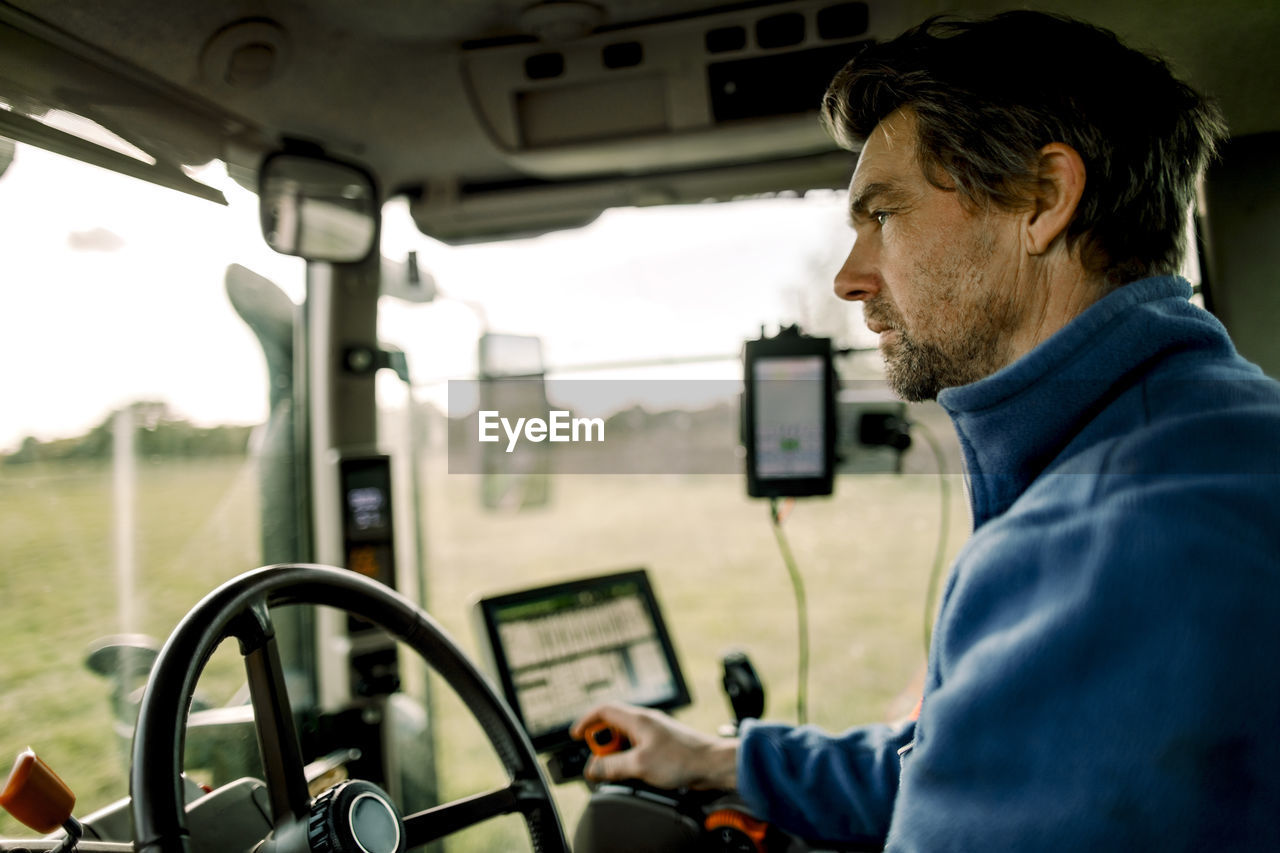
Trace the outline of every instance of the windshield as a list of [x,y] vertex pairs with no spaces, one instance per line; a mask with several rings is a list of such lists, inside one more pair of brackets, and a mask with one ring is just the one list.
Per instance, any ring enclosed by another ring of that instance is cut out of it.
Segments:
[[[496,245],[448,247],[417,235],[394,203],[386,211],[385,252],[402,260],[411,252],[435,280],[436,300],[418,306],[384,298],[380,310],[380,335],[407,354],[410,383],[388,376],[380,387],[381,430],[392,447],[409,431],[424,437],[419,470],[423,487],[428,606],[472,656],[484,657],[469,611],[482,596],[643,566],[653,580],[695,702],[677,715],[703,731],[716,731],[733,718],[722,685],[722,657],[735,648],[748,654],[766,686],[766,717],[795,721],[804,668],[806,719],[831,729],[904,715],[918,698],[922,674],[927,586],[938,556],[955,552],[968,528],[958,455],[944,415],[935,404],[911,407],[911,417],[940,439],[941,462],[919,432],[898,473],[851,459],[831,498],[802,499],[784,508],[783,533],[794,552],[807,606],[808,654],[800,650],[796,592],[771,527],[769,502],[747,497],[740,456],[704,468],[679,453],[686,443],[708,453],[736,447],[743,342],[792,323],[854,351],[838,361],[845,390],[887,399],[875,339],[861,323],[860,309],[834,299],[830,283],[850,240],[842,192],[825,191],[691,207],[611,210],[587,228]],[[481,465],[462,450],[474,411],[487,397],[465,380],[484,374],[527,373],[542,367],[548,403],[650,432],[649,453],[637,467],[575,467],[560,454],[518,461],[499,449]],[[478,789],[475,754],[457,747],[461,739],[440,737],[442,793],[458,796]],[[578,782],[557,789],[570,828],[588,793]],[[493,368],[478,341],[500,336],[506,361]],[[490,837],[475,849],[497,849],[519,838],[518,825],[500,844]],[[683,429],[665,430],[673,411],[685,418]],[[704,417],[713,406],[725,407],[727,418]]]
[[[801,669],[807,666],[807,718],[832,729],[907,712],[918,694],[928,581],[938,555],[955,552],[967,528],[954,447],[936,457],[922,438],[902,458],[902,472],[839,474],[834,498],[799,500],[783,522],[808,601],[809,659],[802,660],[794,588],[771,529],[768,502],[748,498],[740,470],[701,473],[660,463],[637,473],[467,472],[450,453],[450,385],[481,375],[481,337],[504,335],[537,342],[517,351],[555,383],[583,382],[610,389],[602,417],[630,408],[646,429],[677,403],[637,396],[636,388],[700,382],[728,392],[714,438],[733,460],[742,342],[793,323],[855,351],[872,346],[856,309],[832,298],[829,282],[849,243],[841,192],[682,207],[614,210],[584,229],[495,244],[451,247],[420,236],[399,201],[387,205],[383,252],[397,264],[413,254],[438,291],[429,303],[383,297],[378,316],[382,345],[404,351],[407,370],[379,377],[380,448],[395,457],[401,517],[417,531],[419,597],[469,654],[479,655],[469,613],[477,598],[542,583],[639,567],[649,570],[695,702],[681,717],[707,731],[732,719],[720,682],[722,655],[737,648],[750,655],[767,688],[766,716],[795,720]],[[292,306],[304,300],[304,264],[269,252],[258,235],[256,199],[213,167],[201,179],[219,186],[231,201],[225,208],[21,146],[0,185],[3,285],[0,331],[8,403],[0,411],[0,636],[7,650],[0,662],[0,749],[14,753],[31,744],[77,792],[80,815],[125,796],[128,742],[139,674],[127,683],[95,673],[110,648],[156,648],[190,607],[219,582],[262,563],[261,458],[274,392],[265,335],[228,296],[228,267],[235,263],[274,283]],[[487,789],[501,773],[464,709],[441,698],[435,706],[433,757],[443,800]],[[216,662],[201,683],[199,700],[211,707],[242,702],[242,675],[234,657]],[[843,356],[838,365],[847,385],[880,388],[875,350]],[[523,837],[517,820],[463,835],[449,849],[496,849],[493,833]],[[556,788],[570,832],[587,790],[571,782]],[[910,416],[945,434],[938,408],[919,405]],[[0,836],[28,834],[0,815]]]

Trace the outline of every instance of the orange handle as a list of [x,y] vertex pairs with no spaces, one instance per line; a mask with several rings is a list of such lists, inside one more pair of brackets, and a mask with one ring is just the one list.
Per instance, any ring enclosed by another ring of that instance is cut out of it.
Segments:
[[22,824],[40,833],[50,833],[62,827],[70,819],[76,796],[57,775],[29,748],[19,755],[0,795],[0,805]]
[[628,739],[615,728],[605,723],[598,723],[588,728],[584,736],[587,744],[592,753],[598,756],[602,756],[629,749],[631,745]]
[[704,829],[713,834],[723,836],[727,835],[725,848],[742,849],[741,839],[733,839],[734,834],[739,833],[744,836],[751,849],[759,853],[766,853],[766,837],[769,824],[734,809],[720,809],[709,815],[704,822]]

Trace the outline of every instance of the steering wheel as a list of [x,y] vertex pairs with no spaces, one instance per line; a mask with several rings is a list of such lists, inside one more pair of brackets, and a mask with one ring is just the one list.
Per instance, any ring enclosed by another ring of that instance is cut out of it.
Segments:
[[[388,587],[347,570],[308,565],[275,565],[253,570],[230,581],[209,594],[183,618],[158,655],[139,710],[132,750],[130,781],[136,853],[188,853],[188,837],[180,772],[187,712],[200,673],[222,639],[235,636],[244,659],[273,825],[262,851],[297,853],[345,848],[381,853],[394,853],[416,847],[500,815],[521,813],[537,853],[568,853],[568,844],[547,782],[529,740],[512,712],[430,616]],[[511,779],[507,787],[440,805],[401,819],[384,794],[369,782],[345,783],[364,787],[339,806],[338,798],[323,794],[313,802],[308,789],[269,608],[289,604],[327,605],[372,621],[417,652],[454,690],[479,723]],[[321,838],[318,825],[350,834],[356,846]]]

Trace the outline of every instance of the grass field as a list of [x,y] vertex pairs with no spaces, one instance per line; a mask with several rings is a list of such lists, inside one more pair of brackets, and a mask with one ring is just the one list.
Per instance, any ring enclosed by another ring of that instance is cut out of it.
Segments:
[[[442,460],[429,465],[424,505],[429,609],[470,654],[475,648],[467,608],[480,595],[597,572],[645,565],[653,577],[696,701],[681,719],[710,731],[730,716],[719,683],[719,656],[730,647],[747,650],[768,685],[768,717],[793,720],[796,694],[796,622],[792,591],[769,525],[767,504],[745,498],[740,477],[564,476],[553,480],[550,506],[526,513],[490,514],[480,509],[478,477],[444,476]],[[113,552],[111,471],[102,467],[0,468],[0,761],[31,744],[78,793],[81,815],[126,793],[122,745],[112,733],[107,684],[83,668],[84,650],[96,639],[119,630]],[[925,587],[937,537],[939,478],[930,474],[844,476],[834,498],[800,502],[785,525],[807,585],[811,625],[810,720],[832,730],[901,713],[913,700],[909,687],[923,662],[922,624]],[[240,460],[142,466],[138,474],[137,542],[139,631],[162,639],[185,611],[213,586],[259,563],[256,480],[252,464]],[[501,772],[463,709],[443,698],[436,709],[437,761],[444,797],[460,796],[503,782]],[[218,655],[201,684],[201,693],[215,702],[227,701],[242,680],[234,654]],[[499,849],[495,836],[522,835],[518,821],[502,821],[449,848]],[[952,476],[952,525],[946,553],[953,554],[968,530],[962,488]],[[570,830],[587,796],[581,785],[557,790]],[[6,816],[1,816],[0,836],[26,833]],[[932,471],[931,459],[908,468]]]

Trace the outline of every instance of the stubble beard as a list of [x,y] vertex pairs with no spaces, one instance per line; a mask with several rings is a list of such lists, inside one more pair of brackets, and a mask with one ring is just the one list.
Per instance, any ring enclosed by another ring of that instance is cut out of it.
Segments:
[[[990,375],[1010,362],[1010,335],[1018,326],[1020,316],[1012,299],[979,285],[980,270],[969,266],[967,288],[961,288],[958,276],[932,276],[940,292],[948,295],[928,306],[930,316],[921,326],[922,335],[909,331],[896,306],[888,300],[865,305],[865,315],[894,330],[895,334],[880,344],[886,370],[886,381],[895,394],[907,401],[916,402],[935,399],[942,389],[970,384]],[[974,292],[986,294],[980,302],[973,299]]]
[[898,329],[896,340],[885,343],[882,348],[886,371],[886,381],[897,396],[907,401],[916,402],[935,399],[941,389],[952,385],[955,381],[948,379],[947,374],[952,373],[950,360],[938,346],[916,341],[906,330]]

